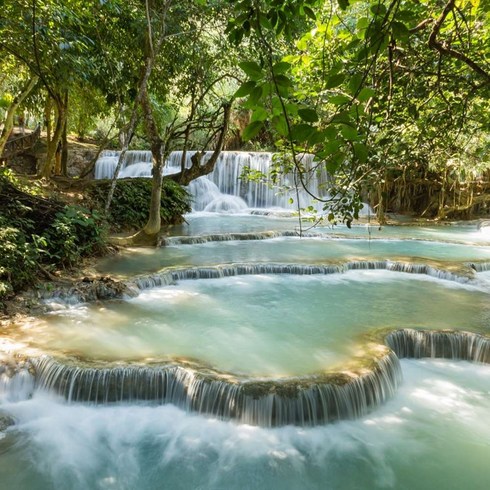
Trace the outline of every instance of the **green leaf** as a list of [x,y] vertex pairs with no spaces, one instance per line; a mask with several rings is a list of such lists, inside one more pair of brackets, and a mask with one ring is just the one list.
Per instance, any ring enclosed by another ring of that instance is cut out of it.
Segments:
[[348,8],[349,4],[349,0],[338,0],[339,8],[340,6],[341,10],[346,10]]
[[378,16],[382,16],[385,15],[387,10],[385,6],[381,3],[376,3],[372,5],[370,9],[372,13]]
[[365,87],[358,93],[357,98],[360,102],[364,102],[368,100],[376,94],[375,90],[369,87]]
[[242,134],[242,140],[244,141],[248,141],[257,135],[263,127],[264,123],[263,121],[253,121],[245,128]]
[[396,21],[392,22],[391,27],[393,35],[396,39],[404,41],[408,40],[410,34],[408,29],[404,23]]
[[250,108],[254,106],[260,99],[261,98],[263,93],[263,89],[262,86],[257,86],[252,90],[248,100],[247,101],[247,106]]
[[329,98],[329,102],[336,105],[341,105],[347,103],[351,101],[351,98],[347,96],[343,95],[334,95]]
[[287,136],[288,132],[288,128],[286,120],[284,116],[283,115],[279,115],[272,118],[272,125],[279,135],[283,136]]
[[354,143],[354,151],[355,155],[361,163],[365,163],[367,161],[368,157],[368,150],[365,144],[361,143]]
[[331,174],[333,175],[338,169],[343,162],[345,158],[345,156],[343,152],[337,152],[336,154],[332,156],[326,164],[327,171]]
[[239,63],[239,67],[253,80],[257,80],[261,78],[263,74],[261,67],[255,62],[250,62],[247,61]]
[[291,135],[292,139],[298,142],[303,142],[307,141],[310,136],[316,131],[315,128],[310,125],[304,123],[295,125],[291,129]]
[[287,62],[282,61],[275,64],[274,63],[273,69],[273,73],[276,75],[282,74],[286,72],[290,69],[291,65],[291,64]]
[[359,89],[363,79],[363,76],[358,73],[353,75],[352,76],[349,81],[349,91],[352,95],[356,94]]
[[369,24],[369,21],[367,17],[361,17],[357,22],[357,29],[360,30],[367,28]]
[[340,130],[342,135],[345,139],[349,141],[353,141],[357,139],[358,137],[357,129],[351,126],[346,124],[342,124]]
[[253,112],[251,119],[252,122],[257,121],[265,121],[268,117],[268,112],[262,107],[257,107]]
[[292,85],[292,82],[287,76],[283,75],[279,74],[281,75],[276,75],[274,78],[276,82],[279,86],[288,87]]
[[266,15],[262,13],[259,13],[259,21],[262,27],[263,27],[266,29],[272,30],[273,27],[270,21]]
[[303,9],[307,17],[311,18],[312,20],[316,20],[316,15],[313,10],[309,7],[305,5],[304,7],[303,5]]
[[303,120],[307,122],[317,122],[319,119],[317,112],[313,109],[309,108],[304,108],[306,109],[300,109],[298,110],[298,114],[302,120]]
[[328,79],[326,83],[326,88],[329,89],[334,88],[338,86],[344,81],[345,77],[345,75],[340,73],[341,74],[336,74],[328,78]]
[[256,86],[256,82],[251,80],[242,84],[239,88],[235,93],[233,97],[236,98],[240,98],[249,95]]
[[334,154],[340,149],[342,143],[340,141],[336,140],[326,142],[322,147],[322,150],[316,154],[318,157],[325,160],[325,159],[329,158]]
[[325,135],[323,131],[316,131],[310,135],[308,139],[308,143],[311,145],[317,145],[315,144],[323,143],[325,139]]

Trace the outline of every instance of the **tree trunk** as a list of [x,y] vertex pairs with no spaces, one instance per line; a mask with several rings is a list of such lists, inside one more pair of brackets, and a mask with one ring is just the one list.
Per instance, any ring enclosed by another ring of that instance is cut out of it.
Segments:
[[134,235],[129,238],[131,244],[138,245],[156,245],[161,227],[161,198],[163,175],[163,169],[168,153],[166,146],[159,133],[146,88],[142,94],[141,105],[143,110],[146,132],[150,140],[153,160],[152,177],[152,188],[148,220],[144,228]]
[[68,143],[67,139],[68,121],[68,92],[66,92],[65,101],[66,115],[63,127],[61,143],[61,160],[60,164],[61,175],[67,177],[68,155]]
[[38,172],[38,177],[45,178],[49,178],[51,175],[55,167],[56,155],[62,136],[63,128],[66,122],[67,114],[66,107],[64,103],[67,98],[66,92],[63,98],[59,96],[54,100],[55,104],[55,111],[56,119],[55,128],[52,139],[48,143],[48,148],[47,155]]
[[33,76],[24,86],[21,91],[14,99],[8,108],[6,118],[4,122],[4,127],[0,136],[0,157],[3,152],[14,124],[13,125],[14,117],[15,113],[18,107],[25,99],[32,90],[36,84],[38,80],[38,76]]

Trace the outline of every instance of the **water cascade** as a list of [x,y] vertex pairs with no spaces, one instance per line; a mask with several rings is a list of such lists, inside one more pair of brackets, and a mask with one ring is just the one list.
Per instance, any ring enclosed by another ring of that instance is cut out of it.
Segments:
[[[251,209],[296,209],[298,199],[301,207],[306,207],[312,203],[311,197],[301,187],[293,173],[281,176],[277,183],[246,181],[241,178],[242,173],[247,169],[256,174],[268,175],[275,156],[269,152],[251,152],[223,151],[220,155],[213,171],[208,175],[199,178],[191,182],[189,189],[193,197],[193,211],[228,213],[239,213]],[[151,152],[137,151],[129,151],[126,155],[119,177],[151,177]],[[114,151],[104,151],[95,166],[95,179],[109,178],[113,176],[119,153]],[[311,193],[321,197],[327,194],[326,188],[329,178],[325,169],[308,171],[306,184]],[[174,151],[170,155],[163,170],[166,175],[177,173],[182,167],[183,151]],[[313,169],[313,155],[305,154],[300,156],[301,164],[307,169]],[[185,156],[184,167],[191,167],[191,157],[196,152],[188,151]],[[205,152],[203,163],[212,156],[212,152]]]
[[[279,381],[269,380],[241,380],[228,373],[218,373],[203,366],[170,364],[166,366],[144,366],[86,367],[60,363],[49,357],[33,358],[29,360],[30,371],[34,373],[33,390],[52,391],[63,396],[70,402],[91,402],[99,404],[122,402],[150,401],[161,404],[171,403],[185,410],[213,416],[227,420],[232,419],[238,422],[265,427],[291,425],[312,426],[343,419],[349,419],[361,417],[393,396],[400,381],[401,375],[398,359],[386,349],[381,349],[377,359],[369,369],[363,368],[353,369],[349,371],[328,373]],[[26,370],[22,370],[19,376],[25,377]]]
[[[298,236],[295,219],[266,216],[194,213],[186,218],[186,224],[171,230],[160,248],[130,250],[97,265],[101,278],[93,284],[35,293],[45,301],[45,313],[4,327],[0,340],[0,488],[22,488],[27,490],[154,489],[164,483],[169,488],[278,490],[360,488],[385,489],[486,488],[488,479],[490,397],[488,391],[490,376],[490,244],[474,225],[443,227],[390,227],[366,231],[365,226],[318,228]],[[250,207],[243,186],[238,197]]]

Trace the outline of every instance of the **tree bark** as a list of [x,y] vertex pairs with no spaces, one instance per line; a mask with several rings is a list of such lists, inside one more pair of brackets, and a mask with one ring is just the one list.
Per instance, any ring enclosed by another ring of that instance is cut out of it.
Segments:
[[0,136],[0,157],[3,152],[14,124],[13,124],[15,113],[18,107],[25,99],[33,89],[37,82],[39,77],[34,75],[24,86],[19,94],[14,98],[7,111],[6,118],[4,122],[4,127]]
[[58,150],[58,146],[61,142],[63,130],[67,117],[67,109],[64,102],[67,101],[67,92],[62,96],[58,94],[55,99],[55,110],[56,120],[55,127],[52,139],[48,143],[48,149],[45,161],[42,163],[38,173],[38,177],[45,178],[50,178],[55,166],[56,153]]

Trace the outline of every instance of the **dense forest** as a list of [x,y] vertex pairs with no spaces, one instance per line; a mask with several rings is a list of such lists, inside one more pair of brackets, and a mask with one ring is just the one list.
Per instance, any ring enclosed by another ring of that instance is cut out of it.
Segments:
[[[243,179],[274,180],[276,175],[294,170],[298,186],[308,187],[309,173],[326,169],[331,176],[327,199],[322,197],[326,220],[350,222],[357,217],[363,201],[369,202],[381,223],[389,211],[437,219],[468,218],[487,215],[490,203],[490,4],[476,0],[157,0],[1,0],[0,29],[0,157],[0,299],[29,284],[36,273],[50,277],[58,268],[75,265],[82,257],[104,251],[108,234],[129,221],[135,231],[129,243],[153,243],[163,224],[173,222],[190,208],[183,185],[210,170],[222,149],[273,150],[278,156],[269,176],[247,171]],[[99,151],[109,148],[121,150],[116,177],[126,150],[151,148],[154,168],[152,182],[116,184],[116,179],[96,185],[89,180]],[[13,171],[19,155],[11,141],[18,132],[32,133],[39,126],[43,149],[28,177]],[[172,150],[197,150],[191,166],[170,179],[162,178],[162,168]],[[70,168],[70,140],[95,144],[98,151],[80,168]],[[304,167],[301,157],[305,152],[315,156],[313,169]],[[214,150],[213,157],[203,166],[202,150]]]

